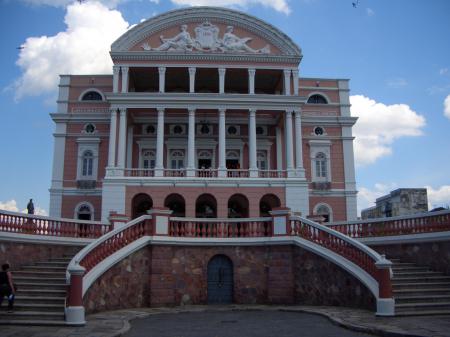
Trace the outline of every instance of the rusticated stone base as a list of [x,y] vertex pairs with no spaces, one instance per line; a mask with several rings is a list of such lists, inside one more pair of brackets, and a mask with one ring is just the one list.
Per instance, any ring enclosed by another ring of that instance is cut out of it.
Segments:
[[416,264],[426,266],[435,271],[440,271],[450,276],[450,241],[437,241],[435,242],[385,245],[371,245],[371,248],[381,254],[385,254],[389,258],[395,258],[399,259],[403,262],[407,262],[416,263]]
[[10,263],[12,271],[16,270],[25,265],[30,265],[36,262],[42,262],[54,258],[59,258],[65,256],[74,255],[82,249],[82,246],[72,246],[52,244],[39,244],[23,243],[0,241],[0,259],[1,263]]
[[290,304],[339,305],[374,309],[374,298],[364,285],[348,273],[322,258],[296,246],[245,246],[203,247],[181,246],[155,246],[144,248],[133,254],[113,267],[96,281],[83,299],[88,313],[112,309],[155,306],[173,306],[191,304],[207,304],[207,277],[208,261],[217,254],[227,255],[233,263],[233,277],[234,281],[233,302],[239,304]]
[[110,269],[98,279],[94,283],[83,298],[84,305],[87,313],[110,310],[128,308],[149,307],[150,303],[150,298],[149,294],[150,286],[150,278],[151,248],[145,247],[121,261]]

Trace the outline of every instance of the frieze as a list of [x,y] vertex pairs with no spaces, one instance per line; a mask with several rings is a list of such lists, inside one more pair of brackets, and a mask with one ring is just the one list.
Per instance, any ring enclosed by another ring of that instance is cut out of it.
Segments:
[[220,28],[212,24],[208,21],[206,21],[194,28],[195,36],[193,39],[188,31],[188,25],[183,23],[180,27],[180,33],[168,39],[162,35],[160,37],[161,44],[157,47],[151,47],[148,42],[142,43],[141,48],[146,51],[158,51],[191,52],[195,51],[204,52],[229,53],[237,53],[270,54],[270,46],[268,45],[260,49],[253,49],[247,44],[253,39],[250,37],[239,37],[233,33],[234,27],[230,25],[226,27],[226,30],[221,39],[219,36]]

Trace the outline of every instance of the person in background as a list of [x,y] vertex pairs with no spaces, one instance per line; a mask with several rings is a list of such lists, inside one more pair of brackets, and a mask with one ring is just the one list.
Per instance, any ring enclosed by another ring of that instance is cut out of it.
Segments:
[[5,296],[8,298],[8,312],[13,312],[13,307],[15,295],[15,291],[11,272],[9,271],[10,265],[6,263],[2,265],[2,270],[0,273],[0,307],[2,303]]
[[30,199],[29,203],[27,205],[27,210],[28,214],[34,214],[34,205],[32,199]]

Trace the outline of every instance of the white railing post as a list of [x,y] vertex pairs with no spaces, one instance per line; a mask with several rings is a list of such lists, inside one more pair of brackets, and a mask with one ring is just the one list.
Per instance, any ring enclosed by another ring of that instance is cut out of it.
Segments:
[[291,230],[290,223],[289,219],[291,211],[290,208],[274,208],[273,210],[269,212],[271,214],[272,218],[272,225],[273,231],[272,235],[275,236],[291,235]]
[[85,325],[85,310],[83,304],[82,296],[83,286],[83,276],[85,272],[85,268],[77,264],[67,268],[70,275],[70,283],[68,303],[67,307],[65,309],[65,316],[66,324],[71,325]]

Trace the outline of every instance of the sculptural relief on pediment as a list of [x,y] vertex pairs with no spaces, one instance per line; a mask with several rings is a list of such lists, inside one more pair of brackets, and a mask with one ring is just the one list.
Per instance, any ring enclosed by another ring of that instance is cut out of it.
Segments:
[[[167,32],[170,36],[164,34],[160,34],[158,39],[152,38],[147,39],[139,45],[139,50],[161,52],[203,52],[226,53],[268,54],[272,53],[269,43],[262,46],[251,46],[252,41],[254,40],[254,36],[244,36],[244,30],[239,33],[235,32],[235,27],[230,25],[220,27],[208,21],[195,25],[192,36],[189,30],[193,28],[186,24],[182,24],[179,28],[179,32]],[[256,45],[261,44],[262,41],[256,41]]]

